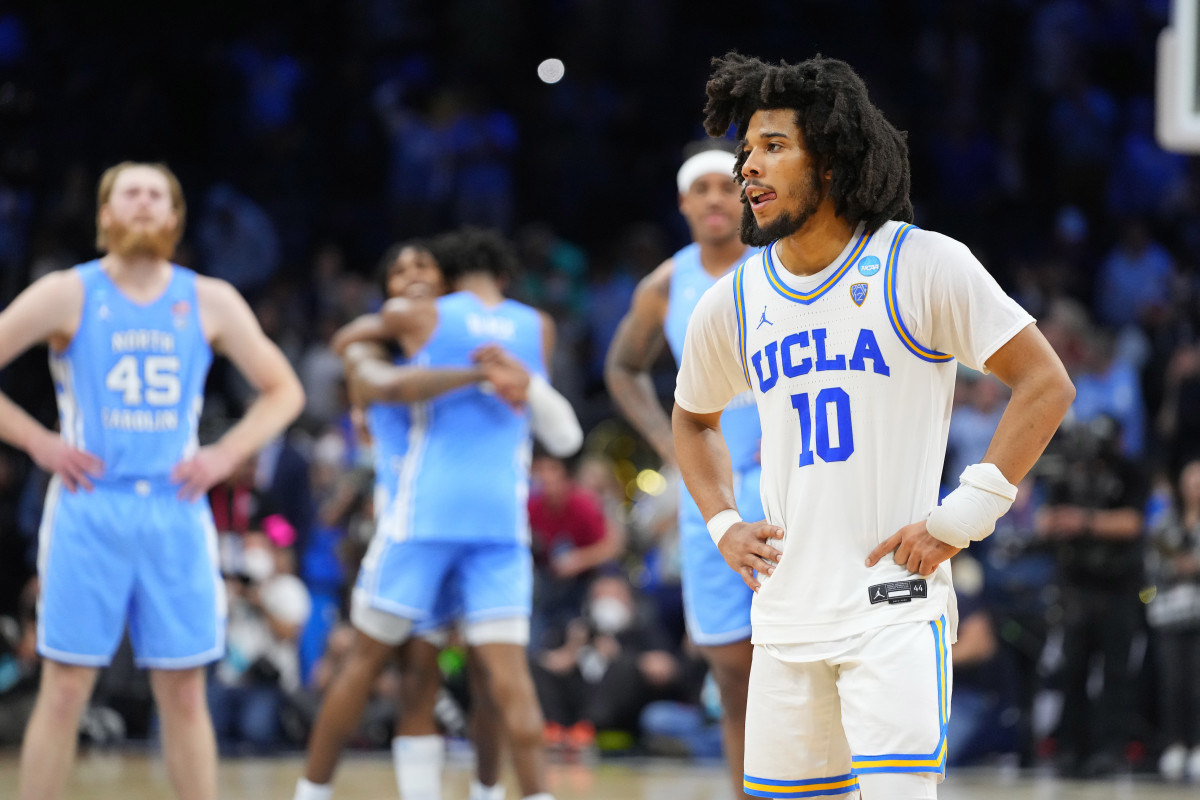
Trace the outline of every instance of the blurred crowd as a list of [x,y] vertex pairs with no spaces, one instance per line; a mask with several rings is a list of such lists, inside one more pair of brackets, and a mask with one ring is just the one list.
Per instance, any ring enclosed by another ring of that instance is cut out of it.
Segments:
[[[950,738],[951,764],[1003,759],[1088,777],[1135,769],[1200,780],[1200,269],[1200,165],[1157,147],[1153,135],[1154,38],[1167,19],[1167,0],[765,3],[774,23],[753,28],[730,14],[717,28],[664,2],[318,2],[120,14],[51,0],[5,4],[0,29],[0,303],[40,275],[93,257],[94,184],[101,168],[125,157],[166,159],[181,175],[191,208],[178,262],[231,281],[249,297],[263,327],[294,363],[310,400],[302,421],[211,494],[230,600],[229,650],[210,676],[214,721],[226,752],[263,752],[302,745],[322,691],[349,646],[346,595],[371,533],[371,462],[350,418],[341,363],[328,345],[336,327],[381,303],[375,264],[390,243],[468,222],[492,226],[513,238],[523,262],[510,294],[552,312],[560,331],[552,374],[589,433],[581,456],[569,462],[538,456],[530,505],[537,576],[531,661],[551,743],[564,753],[647,752],[709,757],[720,753],[715,694],[683,632],[674,511],[679,484],[618,416],[602,385],[603,354],[638,280],[685,242],[671,181],[683,144],[697,136],[708,58],[733,46],[762,57],[844,56],[864,75],[877,102],[910,138],[917,223],[962,240],[1038,321],[1078,387],[1072,412],[994,535],[954,560],[961,618]],[[36,542],[45,476],[11,450],[0,450],[0,745],[18,742],[35,686]],[[154,728],[148,689],[125,653],[105,674],[81,734],[98,744],[148,736]],[[947,491],[984,452],[1007,396],[997,380],[961,370],[945,471]],[[2,388],[46,423],[57,417],[43,354],[32,354],[0,373]],[[203,427],[212,436],[243,409],[252,390],[217,363],[210,378]],[[448,734],[461,736],[469,700],[461,651],[451,645],[442,656],[446,687],[437,713]],[[384,674],[355,744],[383,748],[391,738],[399,676]],[[553,87],[535,83],[534,66],[543,53],[564,58],[568,77]],[[664,359],[654,374],[665,403],[673,391],[674,365]]]

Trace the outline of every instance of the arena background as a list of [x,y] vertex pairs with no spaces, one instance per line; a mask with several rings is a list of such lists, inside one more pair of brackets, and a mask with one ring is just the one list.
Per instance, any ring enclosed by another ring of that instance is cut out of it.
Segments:
[[[182,178],[189,206],[180,262],[237,284],[302,375],[311,405],[288,441],[313,472],[311,494],[294,499],[301,546],[318,537],[322,481],[333,485],[355,465],[336,362],[325,345],[335,326],[379,302],[373,273],[389,243],[467,223],[497,227],[516,241],[526,270],[513,284],[514,295],[552,311],[561,332],[555,382],[574,401],[589,436],[586,450],[610,460],[619,501],[635,502],[663,488],[651,454],[618,419],[601,381],[604,351],[638,279],[687,241],[673,182],[684,145],[698,138],[709,60],[731,49],[769,59],[800,60],[817,53],[850,61],[894,124],[909,133],[916,223],[965,241],[1006,289],[1049,328],[1074,377],[1094,378],[1108,398],[1079,416],[1105,411],[1122,423],[1125,453],[1151,478],[1146,525],[1171,504],[1170,488],[1181,466],[1200,451],[1200,304],[1197,161],[1159,149],[1154,137],[1155,39],[1168,19],[1168,0],[983,0],[903,2],[784,0],[721,4],[654,0],[390,0],[136,3],[17,0],[0,5],[0,302],[6,303],[35,277],[94,257],[95,182],[103,168],[123,159],[165,160]],[[18,620],[28,607],[42,476],[7,448],[0,456],[0,613]],[[1143,630],[1127,761],[1132,771],[1152,772],[1160,749],[1152,638]],[[43,350],[19,360],[0,375],[4,390],[49,424],[56,417]],[[1054,623],[1052,598],[1037,607],[1041,633],[1010,629],[1018,679],[1054,691],[1054,679],[1037,665]],[[210,381],[206,422],[211,432],[244,406],[247,390],[218,364]],[[1054,753],[1052,729],[1019,755],[1021,765],[1048,762]],[[538,64],[561,58],[566,76],[551,85],[538,79]],[[655,374],[665,401],[675,376],[666,359]]]

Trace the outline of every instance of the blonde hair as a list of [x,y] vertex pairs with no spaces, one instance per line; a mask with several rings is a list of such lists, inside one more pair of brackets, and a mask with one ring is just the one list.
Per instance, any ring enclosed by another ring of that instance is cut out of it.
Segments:
[[146,162],[124,161],[105,170],[100,179],[97,192],[96,245],[99,250],[107,251],[108,245],[107,236],[100,222],[100,211],[109,201],[117,178],[126,169],[138,167],[150,168],[162,174],[167,181],[174,211],[178,215],[172,244],[177,244],[182,237],[186,218],[186,205],[181,184],[175,174],[164,162]]

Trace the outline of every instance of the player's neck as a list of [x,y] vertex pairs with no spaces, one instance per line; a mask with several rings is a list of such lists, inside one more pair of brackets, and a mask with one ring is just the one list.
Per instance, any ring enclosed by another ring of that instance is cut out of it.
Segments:
[[484,305],[493,306],[503,302],[505,298],[501,289],[497,282],[490,274],[482,273],[464,274],[459,280],[456,288],[460,291],[467,291],[477,296]]
[[798,276],[811,276],[826,268],[840,255],[854,234],[856,226],[845,218],[833,214],[832,203],[823,203],[815,214],[798,231],[778,241],[776,255],[782,266],[789,272]]
[[746,251],[746,245],[740,241],[740,237],[735,236],[729,239],[718,242],[697,242],[700,249],[699,255],[702,266],[710,276],[719,277],[725,274],[732,266],[741,261]]
[[151,256],[127,256],[109,253],[101,261],[104,271],[123,293],[139,303],[156,298],[170,281],[172,269],[170,262],[165,259]]

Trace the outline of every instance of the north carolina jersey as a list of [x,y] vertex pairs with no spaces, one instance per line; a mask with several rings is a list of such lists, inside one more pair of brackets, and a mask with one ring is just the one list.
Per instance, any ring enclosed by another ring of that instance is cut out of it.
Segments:
[[753,257],[706,293],[693,316],[676,393],[678,404],[695,413],[712,413],[749,386],[765,423],[762,444],[762,495],[767,520],[784,528],[783,557],[773,576],[762,575],[752,614],[754,644],[825,642],[901,621],[930,621],[947,613],[953,633],[954,604],[948,561],[923,580],[885,556],[872,569],[865,566],[867,554],[902,527],[925,518],[937,503],[955,380],[954,356],[976,369],[1033,319],[1005,294],[964,246],[950,238],[891,221],[872,234],[860,226],[837,259],[820,273],[802,278],[785,271],[773,246]]
[[[664,322],[664,333],[677,365],[682,363],[686,332],[689,320],[700,298],[717,280],[706,271],[700,259],[700,245],[693,243],[676,252],[672,258],[673,264],[669,290],[667,313]],[[758,413],[751,393],[747,392],[730,402],[721,417],[721,428],[731,455],[733,469],[737,473],[743,473],[757,465],[759,440],[761,435]],[[759,251],[747,250],[746,258]]]
[[374,470],[374,503],[375,518],[377,525],[394,512],[393,505],[397,495],[404,456],[408,449],[408,438],[410,430],[408,405],[399,403],[371,403],[366,410],[366,423],[372,439]]
[[83,285],[83,305],[78,330],[65,351],[50,354],[50,365],[56,388],[62,435],[69,443],[104,460],[104,481],[146,480],[166,481],[173,466],[197,448],[197,428],[203,401],[203,388],[213,354],[201,328],[195,285],[195,272],[173,264],[170,282],[159,298],[143,306],[130,300],[118,289],[96,260],[75,267]]
[[[529,542],[527,499],[532,447],[528,409],[516,410],[480,385],[471,385],[410,406],[408,446],[402,458],[393,511],[383,523],[393,538],[450,541]],[[530,373],[545,376],[542,323],[539,311],[510,299],[489,307],[471,292],[458,292],[437,299],[438,321],[431,338],[412,359],[413,364],[432,367],[465,367],[471,365],[472,353],[485,344],[496,343],[521,362]]]

